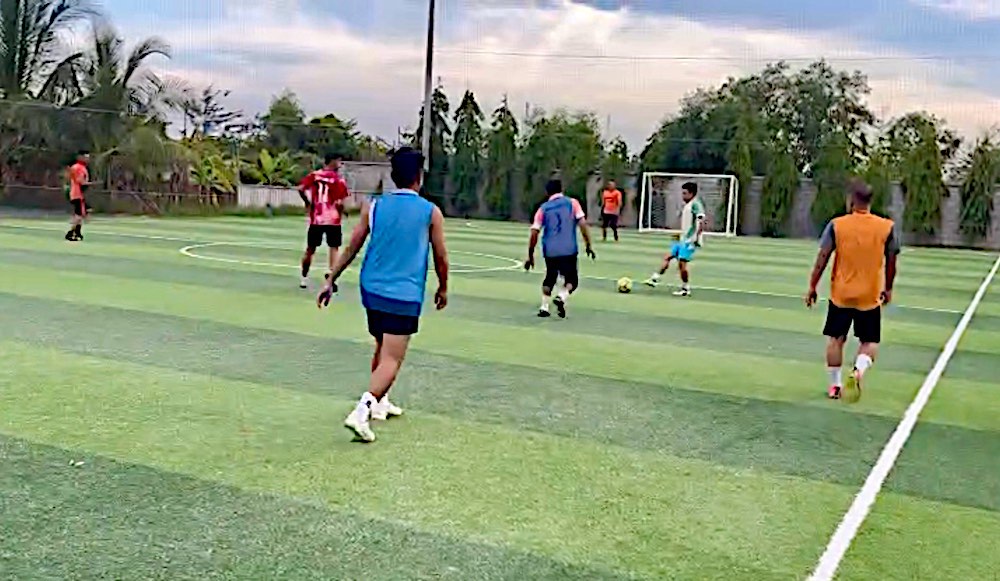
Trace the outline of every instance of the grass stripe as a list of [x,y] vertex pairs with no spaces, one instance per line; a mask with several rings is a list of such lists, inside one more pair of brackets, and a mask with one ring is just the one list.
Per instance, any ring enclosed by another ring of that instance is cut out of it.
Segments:
[[[73,448],[248,489],[319,500],[331,506],[348,506],[370,516],[401,519],[427,531],[461,534],[570,562],[649,576],[786,578],[804,574],[849,492],[840,487],[746,471],[736,472],[700,462],[500,429],[418,414],[383,428],[380,446],[362,447],[328,434],[350,403],[251,384],[238,384],[187,373],[168,373],[123,363],[110,368],[105,361],[3,344],[19,364],[2,368],[0,431],[43,444]],[[76,379],[73,385],[59,385],[69,373]]]
[[[525,552],[423,532],[387,520],[375,520],[332,510],[319,503],[255,493],[146,467],[0,436],[0,495],[6,533],[0,537],[0,562],[7,578],[61,580],[82,577],[101,579],[359,579],[376,577],[382,579],[618,579],[625,575],[570,565]],[[70,462],[83,462],[81,467],[71,467]]]

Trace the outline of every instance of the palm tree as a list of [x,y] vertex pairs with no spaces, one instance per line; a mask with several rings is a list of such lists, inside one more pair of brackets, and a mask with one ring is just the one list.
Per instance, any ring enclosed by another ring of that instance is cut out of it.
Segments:
[[157,56],[170,58],[170,46],[162,40],[154,37],[143,40],[128,52],[124,40],[113,27],[105,23],[95,21],[89,46],[79,63],[81,96],[74,104],[75,128],[84,135],[93,150],[99,152],[110,151],[136,128],[151,123],[159,125],[170,110],[179,108],[186,97],[186,87],[179,81],[162,78],[146,67],[147,60]]
[[61,34],[77,23],[94,15],[95,11],[88,0],[0,0],[0,97],[12,100],[43,97],[57,99],[74,90],[76,77],[73,69],[82,57],[81,53],[69,51],[61,40]]

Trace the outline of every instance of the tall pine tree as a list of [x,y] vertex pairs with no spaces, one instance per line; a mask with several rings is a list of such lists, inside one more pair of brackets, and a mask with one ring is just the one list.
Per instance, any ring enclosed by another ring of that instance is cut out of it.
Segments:
[[454,153],[450,169],[455,196],[454,201],[455,210],[464,215],[475,209],[478,201],[478,192],[483,176],[485,137],[482,125],[484,115],[471,91],[466,91],[461,103],[455,112],[454,119],[455,125],[453,143]]

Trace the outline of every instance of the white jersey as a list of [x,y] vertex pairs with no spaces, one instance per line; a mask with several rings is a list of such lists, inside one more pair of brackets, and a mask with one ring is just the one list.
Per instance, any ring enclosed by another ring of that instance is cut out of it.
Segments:
[[696,197],[684,206],[681,217],[681,233],[680,242],[702,245],[704,234],[698,235],[699,222],[705,219],[706,216],[704,206],[700,198]]

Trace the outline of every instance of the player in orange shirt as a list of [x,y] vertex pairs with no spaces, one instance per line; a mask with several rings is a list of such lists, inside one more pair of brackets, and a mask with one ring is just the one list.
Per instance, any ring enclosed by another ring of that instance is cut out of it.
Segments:
[[[810,309],[817,301],[817,287],[830,258],[835,256],[831,278],[831,292],[824,334],[828,338],[826,357],[830,381],[828,398],[840,399],[842,394],[853,400],[860,398],[863,376],[877,358],[881,334],[881,307],[891,302],[900,243],[892,220],[879,217],[869,213],[873,192],[862,180],[852,180],[849,187],[851,212],[847,215],[836,218],[827,225],[821,238],[820,250],[812,272],[805,300]],[[851,326],[860,343],[853,370],[845,388],[841,379],[844,346]]]
[[81,153],[77,158],[74,164],[68,168],[69,195],[73,213],[70,230],[66,233],[65,240],[74,242],[83,240],[82,229],[82,223],[87,215],[87,207],[84,195],[89,182],[89,154]]
[[623,193],[617,189],[615,180],[610,180],[606,186],[602,193],[602,232],[603,240],[607,242],[607,228],[612,228],[615,241],[619,241],[618,225],[621,210],[623,203]]

